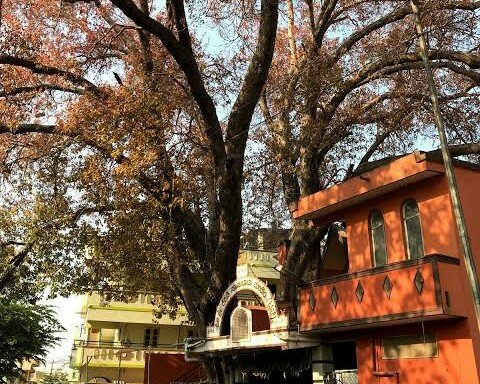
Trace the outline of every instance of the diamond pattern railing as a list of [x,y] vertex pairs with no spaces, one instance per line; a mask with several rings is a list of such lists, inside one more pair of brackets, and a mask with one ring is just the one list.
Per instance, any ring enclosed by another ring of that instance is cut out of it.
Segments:
[[459,259],[449,256],[433,254],[419,259],[411,259],[384,266],[333,276],[310,282],[309,286],[300,290],[300,322],[302,330],[318,329],[324,331],[333,327],[362,327],[373,322],[379,322],[402,321],[437,316],[464,316],[464,311],[451,305],[452,300],[451,285],[454,278],[460,279]]

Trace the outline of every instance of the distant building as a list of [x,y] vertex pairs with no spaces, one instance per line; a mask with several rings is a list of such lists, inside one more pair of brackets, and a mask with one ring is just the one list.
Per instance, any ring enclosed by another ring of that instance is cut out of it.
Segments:
[[[308,220],[312,226],[329,226],[328,236],[319,246],[317,259],[312,261],[297,288],[298,301],[290,307],[278,301],[268,279],[243,273],[227,288],[217,306],[214,324],[208,328],[205,343],[187,345],[188,357],[219,356],[232,383],[318,384],[322,383],[375,384],[428,384],[435,383],[478,384],[480,369],[480,336],[462,250],[453,212],[444,166],[440,159],[418,152],[385,163],[332,187],[301,199],[293,213],[295,220]],[[480,166],[456,160],[454,166],[478,274],[480,267]],[[284,246],[278,256],[281,262],[286,251]],[[244,297],[256,297],[256,302],[250,302]]]
[[21,370],[20,377],[14,381],[18,384],[28,383],[33,382],[32,377],[33,379],[36,373],[36,369],[40,366],[39,362],[34,359],[31,359],[27,360],[23,360],[22,362],[17,365],[20,369]]
[[[81,383],[118,383],[141,384],[146,380],[145,372],[149,373],[149,365],[154,359],[149,357],[154,355],[161,354],[163,360],[171,360],[175,362],[178,376],[197,367],[184,362],[182,343],[186,337],[194,335],[194,328],[189,324],[186,312],[179,312],[176,318],[172,319],[168,316],[156,317],[157,308],[155,304],[156,296],[152,293],[133,293],[129,294],[128,302],[116,301],[109,298],[110,292],[92,292],[85,295],[81,314],[84,319],[84,323],[75,342],[72,351],[70,367],[77,371],[76,380]],[[158,380],[155,384],[162,384]]]

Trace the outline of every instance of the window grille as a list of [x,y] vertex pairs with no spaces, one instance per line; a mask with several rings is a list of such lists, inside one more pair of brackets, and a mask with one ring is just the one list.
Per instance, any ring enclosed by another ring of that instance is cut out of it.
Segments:
[[159,330],[156,328],[146,328],[144,334],[144,346],[147,347],[157,347],[158,345]]

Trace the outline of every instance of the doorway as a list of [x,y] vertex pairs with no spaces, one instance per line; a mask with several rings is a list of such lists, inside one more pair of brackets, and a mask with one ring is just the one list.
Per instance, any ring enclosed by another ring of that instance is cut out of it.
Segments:
[[331,347],[334,367],[333,376],[338,383],[358,384],[357,362],[356,349],[356,341],[345,341],[341,342],[332,343]]
[[301,349],[282,351],[256,352],[248,354],[230,356],[225,359],[233,374],[233,384],[312,384],[312,375],[311,352],[309,348],[301,348]]

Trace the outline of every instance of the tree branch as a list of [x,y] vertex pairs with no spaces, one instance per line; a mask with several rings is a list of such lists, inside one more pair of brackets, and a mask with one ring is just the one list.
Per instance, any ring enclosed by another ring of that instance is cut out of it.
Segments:
[[410,7],[406,5],[405,6],[398,8],[381,18],[350,35],[337,49],[334,56],[334,60],[338,61],[341,56],[347,52],[359,41],[374,31],[382,28],[387,25],[403,19],[411,13]]
[[260,23],[256,48],[245,75],[240,91],[234,104],[228,120],[227,131],[227,153],[237,152],[240,155],[239,149],[243,154],[244,144],[248,135],[247,130],[252,118],[255,109],[268,76],[268,74],[273,56],[276,34],[278,18],[278,0],[262,0],[262,7]]
[[6,124],[0,123],[0,134],[8,133],[17,135],[21,134],[38,133],[46,133],[51,134],[56,132],[57,127],[54,125],[47,125],[31,123],[27,124],[20,124],[15,127],[7,126]]
[[143,12],[138,8],[132,0],[111,0],[111,3],[118,7],[123,13],[135,23],[155,36],[159,39],[180,67],[186,77],[194,98],[200,110],[206,126],[206,133],[210,143],[210,147],[214,155],[215,164],[219,168],[223,166],[226,155],[222,132],[221,128],[213,101],[206,89],[196,60],[191,50],[178,41],[171,31],[159,22]]
[[[206,254],[205,244],[206,230],[200,216],[193,213],[186,207],[182,207],[177,203],[172,200],[172,191],[165,190],[162,183],[157,182],[148,177],[143,171],[139,171],[135,179],[158,201],[163,205],[162,218],[168,221],[172,219],[185,230],[185,234],[190,246],[195,249],[199,258],[204,258]],[[0,134],[4,133],[16,135],[33,133],[50,134],[56,134],[78,139],[85,144],[96,150],[106,158],[112,160],[118,164],[130,163],[130,159],[123,154],[115,155],[112,149],[98,143],[90,138],[87,138],[75,133],[70,133],[60,132],[55,125],[29,124],[22,124],[15,127],[11,127],[0,123]],[[163,177],[167,178],[168,185],[173,185],[174,170],[172,165],[169,163],[164,167]],[[166,153],[163,157],[164,161],[168,160]],[[84,214],[79,210],[78,215]]]
[[364,163],[367,162],[378,148],[385,140],[389,135],[390,134],[389,130],[377,135],[377,136],[372,144],[361,159],[359,163],[359,165]]
[[81,76],[68,71],[53,67],[49,66],[45,66],[28,59],[25,59],[8,55],[0,55],[0,64],[11,65],[25,68],[30,70],[34,73],[38,74],[51,75],[58,75],[63,77],[72,83],[83,86],[86,89],[98,96],[102,96],[102,92],[92,83],[88,80]]
[[[359,87],[378,78],[407,69],[421,68],[421,59],[420,55],[414,53],[408,54],[397,55],[393,57],[386,57],[381,60],[377,60],[361,68],[355,75],[351,77],[344,83],[342,87],[331,99],[328,104],[323,107],[328,116],[332,116],[336,109],[350,92]],[[466,54],[459,52],[437,51],[436,52],[430,51],[430,59],[452,59],[474,67],[480,64],[480,55],[476,54]],[[432,67],[446,67],[462,71],[460,67],[448,61],[443,62],[432,63]],[[469,75],[480,78],[480,74],[475,75],[475,71]]]
[[0,91],[0,97],[14,96],[19,94],[32,92],[37,91],[53,90],[58,91],[77,94],[84,94],[85,90],[82,88],[74,88],[61,86],[53,84],[42,83],[42,84],[20,87],[9,90]]
[[6,286],[10,283],[17,269],[24,261],[30,252],[33,247],[33,243],[27,243],[13,258],[10,262],[6,269],[6,270],[0,278],[0,292],[2,292]]
[[330,25],[331,17],[336,6],[339,0],[326,0],[321,3],[320,13],[316,23],[316,26],[314,36],[314,40],[317,46],[321,47],[323,43],[323,39]]
[[179,41],[186,47],[192,52],[192,44],[189,30],[186,17],[184,5],[184,0],[170,0],[171,5],[173,12],[173,17]]

